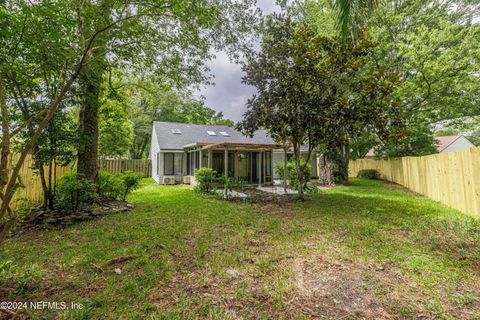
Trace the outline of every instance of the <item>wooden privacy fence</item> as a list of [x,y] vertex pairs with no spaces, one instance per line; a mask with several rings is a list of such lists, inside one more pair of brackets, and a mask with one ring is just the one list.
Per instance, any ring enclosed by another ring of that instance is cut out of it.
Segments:
[[349,173],[350,177],[356,177],[359,171],[363,169],[375,169],[381,174],[381,178],[390,181],[395,182],[427,197],[474,216],[480,217],[480,148],[471,148],[462,151],[442,153],[419,157],[409,157],[395,158],[384,160],[366,159],[352,160],[349,164]]
[[[40,178],[37,172],[33,168],[33,160],[30,154],[28,155],[20,171],[20,177],[24,185],[24,187],[18,189],[14,196],[12,203],[12,208],[16,208],[25,200],[29,202],[40,202],[43,198],[43,191]],[[99,169],[114,173],[121,173],[127,171],[131,171],[141,173],[146,177],[151,177],[151,160],[133,160],[119,159],[117,160],[99,160]],[[57,165],[53,170],[52,176],[56,176],[57,179],[69,172],[76,167],[75,164],[65,166],[61,166]],[[16,154],[12,154],[9,162],[10,166],[12,170],[12,164],[15,164],[19,156]],[[48,169],[46,166],[45,171],[48,175]]]
[[[40,178],[38,174],[33,168],[33,160],[31,155],[27,155],[24,163],[19,173],[20,179],[22,180],[24,187],[18,188],[11,202],[12,208],[17,208],[23,201],[34,202],[42,201],[43,197],[43,191]],[[72,170],[72,166],[60,166],[58,165],[52,169],[52,177],[59,178]],[[16,154],[12,154],[9,161],[10,169],[13,169],[13,166],[17,161],[20,155]],[[45,167],[45,172],[48,176],[48,167]]]
[[102,170],[113,173],[122,173],[127,171],[131,171],[141,173],[146,177],[151,177],[151,161],[143,159],[103,159],[99,160],[99,169]]

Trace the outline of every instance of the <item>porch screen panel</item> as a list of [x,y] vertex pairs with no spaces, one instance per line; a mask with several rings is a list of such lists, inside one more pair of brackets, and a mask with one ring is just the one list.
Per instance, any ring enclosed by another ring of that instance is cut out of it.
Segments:
[[190,161],[189,163],[190,171],[190,175],[194,175],[195,173],[195,155],[194,151],[190,151],[192,152],[189,152]]
[[195,151],[195,167],[196,169],[200,168],[201,158],[201,156],[200,151]]
[[164,153],[164,175],[174,175],[174,153]]
[[272,173],[271,163],[272,157],[272,155],[270,151],[266,151],[265,154],[265,177],[267,178],[271,177]]
[[213,151],[212,154],[212,166],[213,170],[215,170],[218,175],[220,175],[224,173],[224,153],[222,150],[221,152],[217,151]]
[[174,169],[175,175],[183,175],[183,154],[181,153],[174,153]]

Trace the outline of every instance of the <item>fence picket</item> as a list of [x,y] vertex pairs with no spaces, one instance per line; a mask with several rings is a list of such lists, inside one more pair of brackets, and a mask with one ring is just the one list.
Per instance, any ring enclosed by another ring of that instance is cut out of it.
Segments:
[[[37,172],[33,168],[33,160],[30,154],[28,155],[20,171],[19,176],[23,183],[24,187],[18,189],[14,196],[11,204],[12,208],[18,208],[23,201],[34,202],[38,202],[42,200],[43,196],[43,191],[40,179]],[[151,160],[124,160],[120,159],[116,160],[100,160],[99,162],[99,169],[113,173],[121,173],[127,171],[131,171],[141,173],[146,177],[151,177]],[[53,170],[56,170],[56,179],[58,179],[69,172],[75,167],[74,165],[62,166],[57,165]],[[19,156],[16,154],[11,154],[9,162],[10,166],[11,166],[17,162]],[[48,168],[45,167],[46,173],[48,173]]]
[[480,148],[471,148],[462,151],[436,154],[420,157],[412,157],[394,158],[385,160],[365,159],[352,160],[349,164],[349,177],[356,177],[361,169],[375,169],[379,171],[383,179],[395,182],[430,198],[441,202],[446,205],[480,218]]

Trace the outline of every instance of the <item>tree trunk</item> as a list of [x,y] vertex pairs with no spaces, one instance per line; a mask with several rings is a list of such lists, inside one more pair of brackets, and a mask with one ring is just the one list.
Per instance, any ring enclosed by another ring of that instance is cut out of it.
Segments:
[[333,176],[336,183],[344,184],[348,183],[348,167],[349,159],[348,148],[348,144],[346,144],[340,147],[335,150],[335,154],[332,160],[333,160],[334,164],[333,169]]
[[325,154],[320,155],[320,176],[324,185],[333,185],[333,181],[331,172],[327,158]]
[[294,151],[296,166],[298,184],[297,189],[298,187],[298,195],[299,199],[303,201],[304,199],[304,173],[303,166],[301,166],[300,158],[301,156],[301,145],[297,145],[295,142],[294,147]]
[[97,63],[93,63],[83,71],[79,77],[79,84],[81,89],[82,95],[80,103],[79,122],[79,130],[80,142],[78,150],[78,155],[77,172],[86,179],[97,182],[98,176],[98,120],[100,104],[100,93],[102,82],[102,68],[95,68]]
[[287,190],[287,148],[284,148],[284,162],[283,175],[283,179],[284,191],[286,194]]
[[[77,172],[85,178],[98,183],[98,130],[101,90],[105,73],[108,66],[105,52],[102,48],[106,47],[108,40],[108,33],[105,33],[101,36],[97,37],[93,43],[90,55],[96,58],[90,61],[81,71],[78,78],[81,96],[80,101],[79,124],[78,128],[79,132],[80,142],[78,149],[78,153]],[[90,0],[85,2],[81,5],[90,10],[95,8],[101,15],[95,20],[90,20],[79,13],[79,30],[81,42],[81,46],[85,45],[84,41],[90,37],[94,30],[98,29],[101,25],[106,25],[110,22],[111,6],[111,1],[94,1]]]

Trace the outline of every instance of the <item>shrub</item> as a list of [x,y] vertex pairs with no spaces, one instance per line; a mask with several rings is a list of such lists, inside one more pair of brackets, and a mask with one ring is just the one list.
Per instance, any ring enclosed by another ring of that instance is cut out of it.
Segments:
[[113,198],[113,199],[125,201],[126,197],[133,191],[139,187],[141,179],[143,178],[143,174],[127,171],[122,174],[115,174],[107,172],[100,172],[99,176],[100,188],[100,192],[104,195]]
[[98,201],[97,187],[95,183],[78,175],[75,171],[64,176],[59,179],[56,191],[55,203],[54,204],[57,210],[70,213],[75,212],[82,208]]
[[357,176],[358,178],[373,179],[380,179],[380,174],[377,170],[373,169],[363,169],[359,171]]
[[124,182],[121,176],[117,174],[110,173],[102,170],[99,174],[99,186],[101,194],[114,199],[120,199],[124,196],[125,188]]
[[[287,179],[289,182],[289,187],[297,191],[299,187],[299,183],[296,169],[296,165],[294,161],[288,161],[287,164]],[[305,181],[303,181],[304,185],[304,189],[305,188],[307,183],[310,179],[311,171],[311,165],[307,164],[305,168],[304,173]],[[276,171],[279,176],[283,180],[284,171],[284,167],[283,163],[278,163],[276,167]],[[305,165],[305,161],[306,160],[302,159],[300,161],[300,165]]]
[[208,193],[211,191],[214,180],[216,173],[213,169],[204,167],[201,168],[196,170],[195,173],[195,177],[196,183],[195,190],[200,193]]
[[124,172],[121,177],[122,181],[123,179],[124,189],[123,195],[121,199],[123,202],[129,194],[140,186],[140,182],[143,177],[143,175],[142,174],[129,171]]
[[236,186],[241,190],[242,190],[246,187],[247,181],[246,179],[242,177],[238,177],[237,180]]
[[225,196],[228,197],[228,194],[232,192],[233,186],[233,178],[229,177],[225,175],[222,175],[219,179],[220,182],[223,186],[226,192]]

